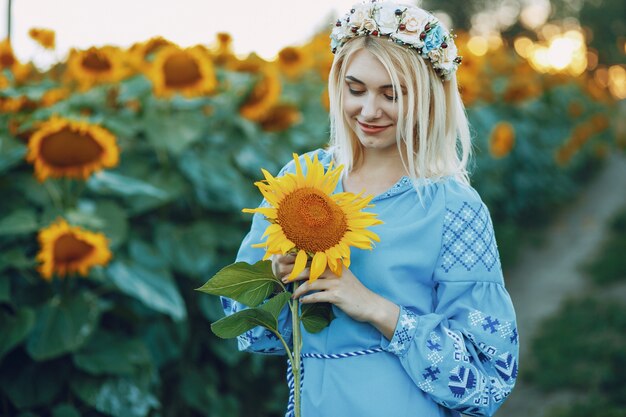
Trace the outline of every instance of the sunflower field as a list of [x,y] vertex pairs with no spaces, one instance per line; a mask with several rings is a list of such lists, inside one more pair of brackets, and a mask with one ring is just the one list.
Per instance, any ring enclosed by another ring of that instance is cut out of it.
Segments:
[[[244,58],[233,55],[230,35],[222,33],[213,44],[183,48],[163,38],[154,38],[125,49],[111,46],[71,51],[67,60],[42,71],[15,58],[9,40],[0,43],[0,297],[0,416],[135,416],[282,416],[287,396],[284,359],[238,353],[234,342],[216,339],[208,325],[223,315],[218,301],[194,291],[218,270],[232,261],[251,220],[241,209],[256,206],[261,199],[253,184],[261,175],[261,167],[275,174],[293,155],[324,146],[329,134],[327,78],[332,59],[326,32],[315,36],[307,44],[284,48],[273,62],[252,54]],[[626,146],[614,129],[615,98],[588,73],[576,76],[538,72],[505,43],[479,56],[466,51],[470,36],[459,32],[457,43],[464,58],[458,77],[475,137],[474,184],[491,210],[504,263],[511,262],[527,231],[541,228],[556,210],[569,202],[610,151]],[[54,48],[54,32],[34,28],[30,35],[44,47]]]

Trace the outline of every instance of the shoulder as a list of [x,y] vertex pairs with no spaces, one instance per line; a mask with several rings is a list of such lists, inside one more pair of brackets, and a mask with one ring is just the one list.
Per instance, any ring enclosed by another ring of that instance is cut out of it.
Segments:
[[444,183],[444,187],[446,207],[453,207],[465,203],[472,205],[483,204],[482,200],[479,194],[472,186],[454,178],[451,178]]
[[457,180],[450,180],[445,183],[445,212],[443,221],[441,259],[440,267],[443,271],[446,280],[453,276],[471,280],[501,282],[501,266],[491,217],[487,207],[476,190],[472,187]]
[[[311,159],[317,158],[322,163],[324,167],[328,167],[332,159],[332,153],[327,150],[322,148],[318,148],[298,156],[298,159],[304,171],[306,169],[305,158],[307,157]],[[295,173],[296,167],[295,160],[292,158],[280,171],[277,176],[283,175],[286,173]]]

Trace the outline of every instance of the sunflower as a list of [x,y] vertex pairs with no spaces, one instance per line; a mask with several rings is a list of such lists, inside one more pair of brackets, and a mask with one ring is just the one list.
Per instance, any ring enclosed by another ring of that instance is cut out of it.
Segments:
[[50,50],[55,49],[55,32],[52,30],[40,28],[31,28],[29,31],[29,36],[43,47]]
[[19,64],[19,63],[13,52],[13,50],[9,39],[4,39],[0,44],[0,70],[7,68],[12,70],[15,65]]
[[150,63],[153,59],[155,54],[164,47],[169,46],[175,46],[172,42],[160,36],[152,37],[146,41],[133,44],[129,49],[128,54],[130,62],[138,71],[143,72],[147,71]]
[[489,150],[492,156],[496,158],[502,158],[509,154],[513,147],[515,142],[515,131],[512,125],[507,122],[500,122],[495,126],[490,135]]
[[264,131],[273,132],[284,131],[301,120],[301,114],[297,107],[287,104],[278,104],[269,109],[265,117],[258,122]]
[[340,277],[343,267],[350,267],[350,245],[362,249],[371,249],[374,241],[379,241],[379,236],[364,228],[383,223],[375,218],[376,214],[359,210],[368,207],[372,197],[363,197],[346,192],[332,194],[339,180],[343,166],[333,168],[332,163],[326,172],[316,155],[312,161],[308,155],[304,157],[308,173],[304,175],[298,156],[293,154],[296,170],[295,174],[288,173],[281,177],[274,177],[263,169],[265,180],[255,183],[271,207],[262,207],[254,209],[244,209],[243,212],[263,214],[270,223],[263,236],[267,236],[267,241],[252,246],[266,249],[264,260],[275,254],[297,253],[294,267],[288,279],[293,279],[305,269],[308,260],[311,259],[310,280],[315,281],[327,268]]
[[165,46],[157,54],[148,75],[152,80],[155,95],[162,97],[169,97],[175,93],[179,93],[187,97],[194,97],[213,93],[218,85],[213,65],[205,51],[198,47],[182,49],[176,46]]
[[305,50],[298,48],[289,46],[280,50],[278,54],[278,66],[281,72],[291,78],[295,78],[299,76],[312,65],[312,60]]
[[83,276],[87,275],[91,267],[98,265],[104,266],[111,260],[112,254],[108,246],[108,241],[104,234],[90,232],[78,227],[70,226],[64,219],[60,219],[38,233],[38,239],[41,247],[36,259],[41,263],[37,271],[49,282],[54,274],[61,277],[71,274],[78,273]]
[[45,92],[42,96],[40,100],[41,106],[45,107],[49,107],[67,98],[71,95],[71,90],[67,88],[63,87],[53,88]]
[[281,83],[277,72],[273,68],[268,66],[261,69],[258,74],[258,79],[252,90],[243,104],[240,108],[240,114],[245,118],[254,121],[259,121],[266,117],[268,112],[279,100],[281,92]]
[[68,77],[78,82],[81,90],[85,90],[97,84],[104,83],[114,83],[120,81],[131,74],[127,67],[125,53],[118,48],[110,46],[105,46],[100,48],[92,47],[83,51],[72,49],[67,63],[68,69]]
[[35,165],[35,176],[42,182],[49,177],[66,177],[86,179],[95,171],[116,166],[119,161],[119,151],[115,136],[105,129],[99,126],[80,121],[72,121],[56,117],[54,117],[40,125],[30,138],[28,148],[27,160]]
[[231,61],[236,60],[233,49],[232,44],[233,39],[229,33],[224,32],[220,32],[216,34],[216,42],[213,48],[213,52],[212,57],[214,63],[221,66],[226,65]]

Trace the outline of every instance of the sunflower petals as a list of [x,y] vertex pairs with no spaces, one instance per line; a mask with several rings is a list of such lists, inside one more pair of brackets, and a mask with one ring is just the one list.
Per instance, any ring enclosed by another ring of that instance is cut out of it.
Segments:
[[325,271],[327,263],[327,255],[323,252],[317,252],[314,256],[311,265],[310,281],[313,282],[318,279],[319,276]]

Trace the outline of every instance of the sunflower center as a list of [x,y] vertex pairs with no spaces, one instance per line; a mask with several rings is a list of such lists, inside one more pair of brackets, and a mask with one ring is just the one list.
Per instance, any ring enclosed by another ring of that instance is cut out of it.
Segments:
[[307,187],[295,190],[284,198],[281,202],[277,212],[278,221],[286,237],[299,248],[311,252],[317,252],[324,251],[333,247],[339,243],[348,229],[346,217],[341,208],[332,199],[322,192],[314,188]]
[[296,63],[300,61],[300,55],[296,49],[292,48],[284,48],[280,53],[280,57],[283,62],[288,63]]
[[94,248],[90,245],[81,240],[77,239],[73,233],[66,233],[58,238],[54,246],[54,258],[55,262],[64,263],[68,263],[80,260],[89,254]]
[[83,58],[82,63],[83,67],[94,72],[105,72],[111,70],[111,64],[109,60],[102,54],[95,50],[90,52]]
[[103,154],[103,149],[89,133],[79,133],[66,128],[45,137],[41,144],[40,154],[47,164],[58,167],[64,167],[82,165],[89,163],[98,159]]
[[202,78],[198,64],[187,54],[183,52],[179,52],[168,58],[164,64],[163,69],[165,80],[165,84],[170,87],[177,88],[188,86],[193,84],[202,79]]
[[0,55],[0,68],[7,68],[12,66],[16,62],[15,59],[14,55],[11,53],[3,53],[1,54]]

